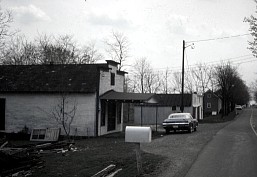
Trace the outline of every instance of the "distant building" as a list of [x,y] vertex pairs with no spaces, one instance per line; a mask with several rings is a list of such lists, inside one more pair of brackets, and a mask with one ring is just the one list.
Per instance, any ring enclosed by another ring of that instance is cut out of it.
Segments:
[[214,93],[210,90],[208,90],[208,91],[204,93],[204,115],[206,116],[215,115],[219,114],[222,107],[222,102],[220,98]]
[[[159,103],[155,104],[138,104],[134,106],[134,124],[138,125],[143,124],[141,125],[156,124],[160,124],[164,121],[163,120],[167,118],[169,114],[174,113],[180,112],[181,100],[181,94],[158,94],[155,96]],[[195,93],[193,94],[184,94],[184,112],[191,113],[193,117],[198,119],[199,120],[203,119],[203,96]]]

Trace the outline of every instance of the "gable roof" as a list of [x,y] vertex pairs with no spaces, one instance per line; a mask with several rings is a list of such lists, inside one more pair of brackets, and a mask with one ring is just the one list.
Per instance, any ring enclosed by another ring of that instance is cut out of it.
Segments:
[[156,103],[156,99],[154,99],[155,94],[145,93],[133,93],[117,92],[113,90],[111,90],[104,93],[104,94],[100,96],[100,99],[105,100],[112,100],[124,102],[136,103],[145,102],[152,103]]
[[107,64],[73,64],[61,65],[55,64],[53,65],[0,65],[0,92],[50,92],[63,92],[92,93],[96,91],[97,87],[99,69],[109,69]]
[[[166,106],[181,106],[181,94],[158,94],[159,105]],[[184,94],[184,106],[192,106],[192,94]]]
[[217,94],[219,91],[220,90],[216,91],[216,93],[210,90],[210,89],[208,90],[204,93],[205,98],[206,96],[207,98],[207,94],[212,94],[215,98],[220,99],[218,95]]

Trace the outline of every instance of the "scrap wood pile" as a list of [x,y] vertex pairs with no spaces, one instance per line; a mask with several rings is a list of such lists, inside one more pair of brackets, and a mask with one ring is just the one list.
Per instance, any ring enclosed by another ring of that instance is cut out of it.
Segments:
[[123,169],[119,168],[121,169],[116,169],[116,165],[112,164],[110,165],[97,173],[92,176],[93,177],[113,177],[119,172]]
[[66,141],[36,144],[29,144],[21,146],[15,146],[10,144],[6,140],[0,147],[0,177],[7,176],[30,176],[34,170],[44,167],[44,163],[41,159],[41,154],[46,153],[62,153],[63,155],[68,151],[75,151],[78,149],[74,147],[74,143],[66,142]]

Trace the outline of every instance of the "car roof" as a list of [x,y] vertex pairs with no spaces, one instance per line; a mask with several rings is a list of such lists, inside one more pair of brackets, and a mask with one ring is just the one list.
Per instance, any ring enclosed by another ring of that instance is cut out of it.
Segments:
[[182,115],[192,115],[189,113],[173,113],[169,115],[169,116],[173,115],[171,116]]

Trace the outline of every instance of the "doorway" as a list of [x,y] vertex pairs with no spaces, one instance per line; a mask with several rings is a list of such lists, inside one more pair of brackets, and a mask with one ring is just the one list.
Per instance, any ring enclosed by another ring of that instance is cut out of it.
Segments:
[[116,129],[116,103],[114,102],[109,102],[108,105],[108,122],[107,131],[111,131]]

